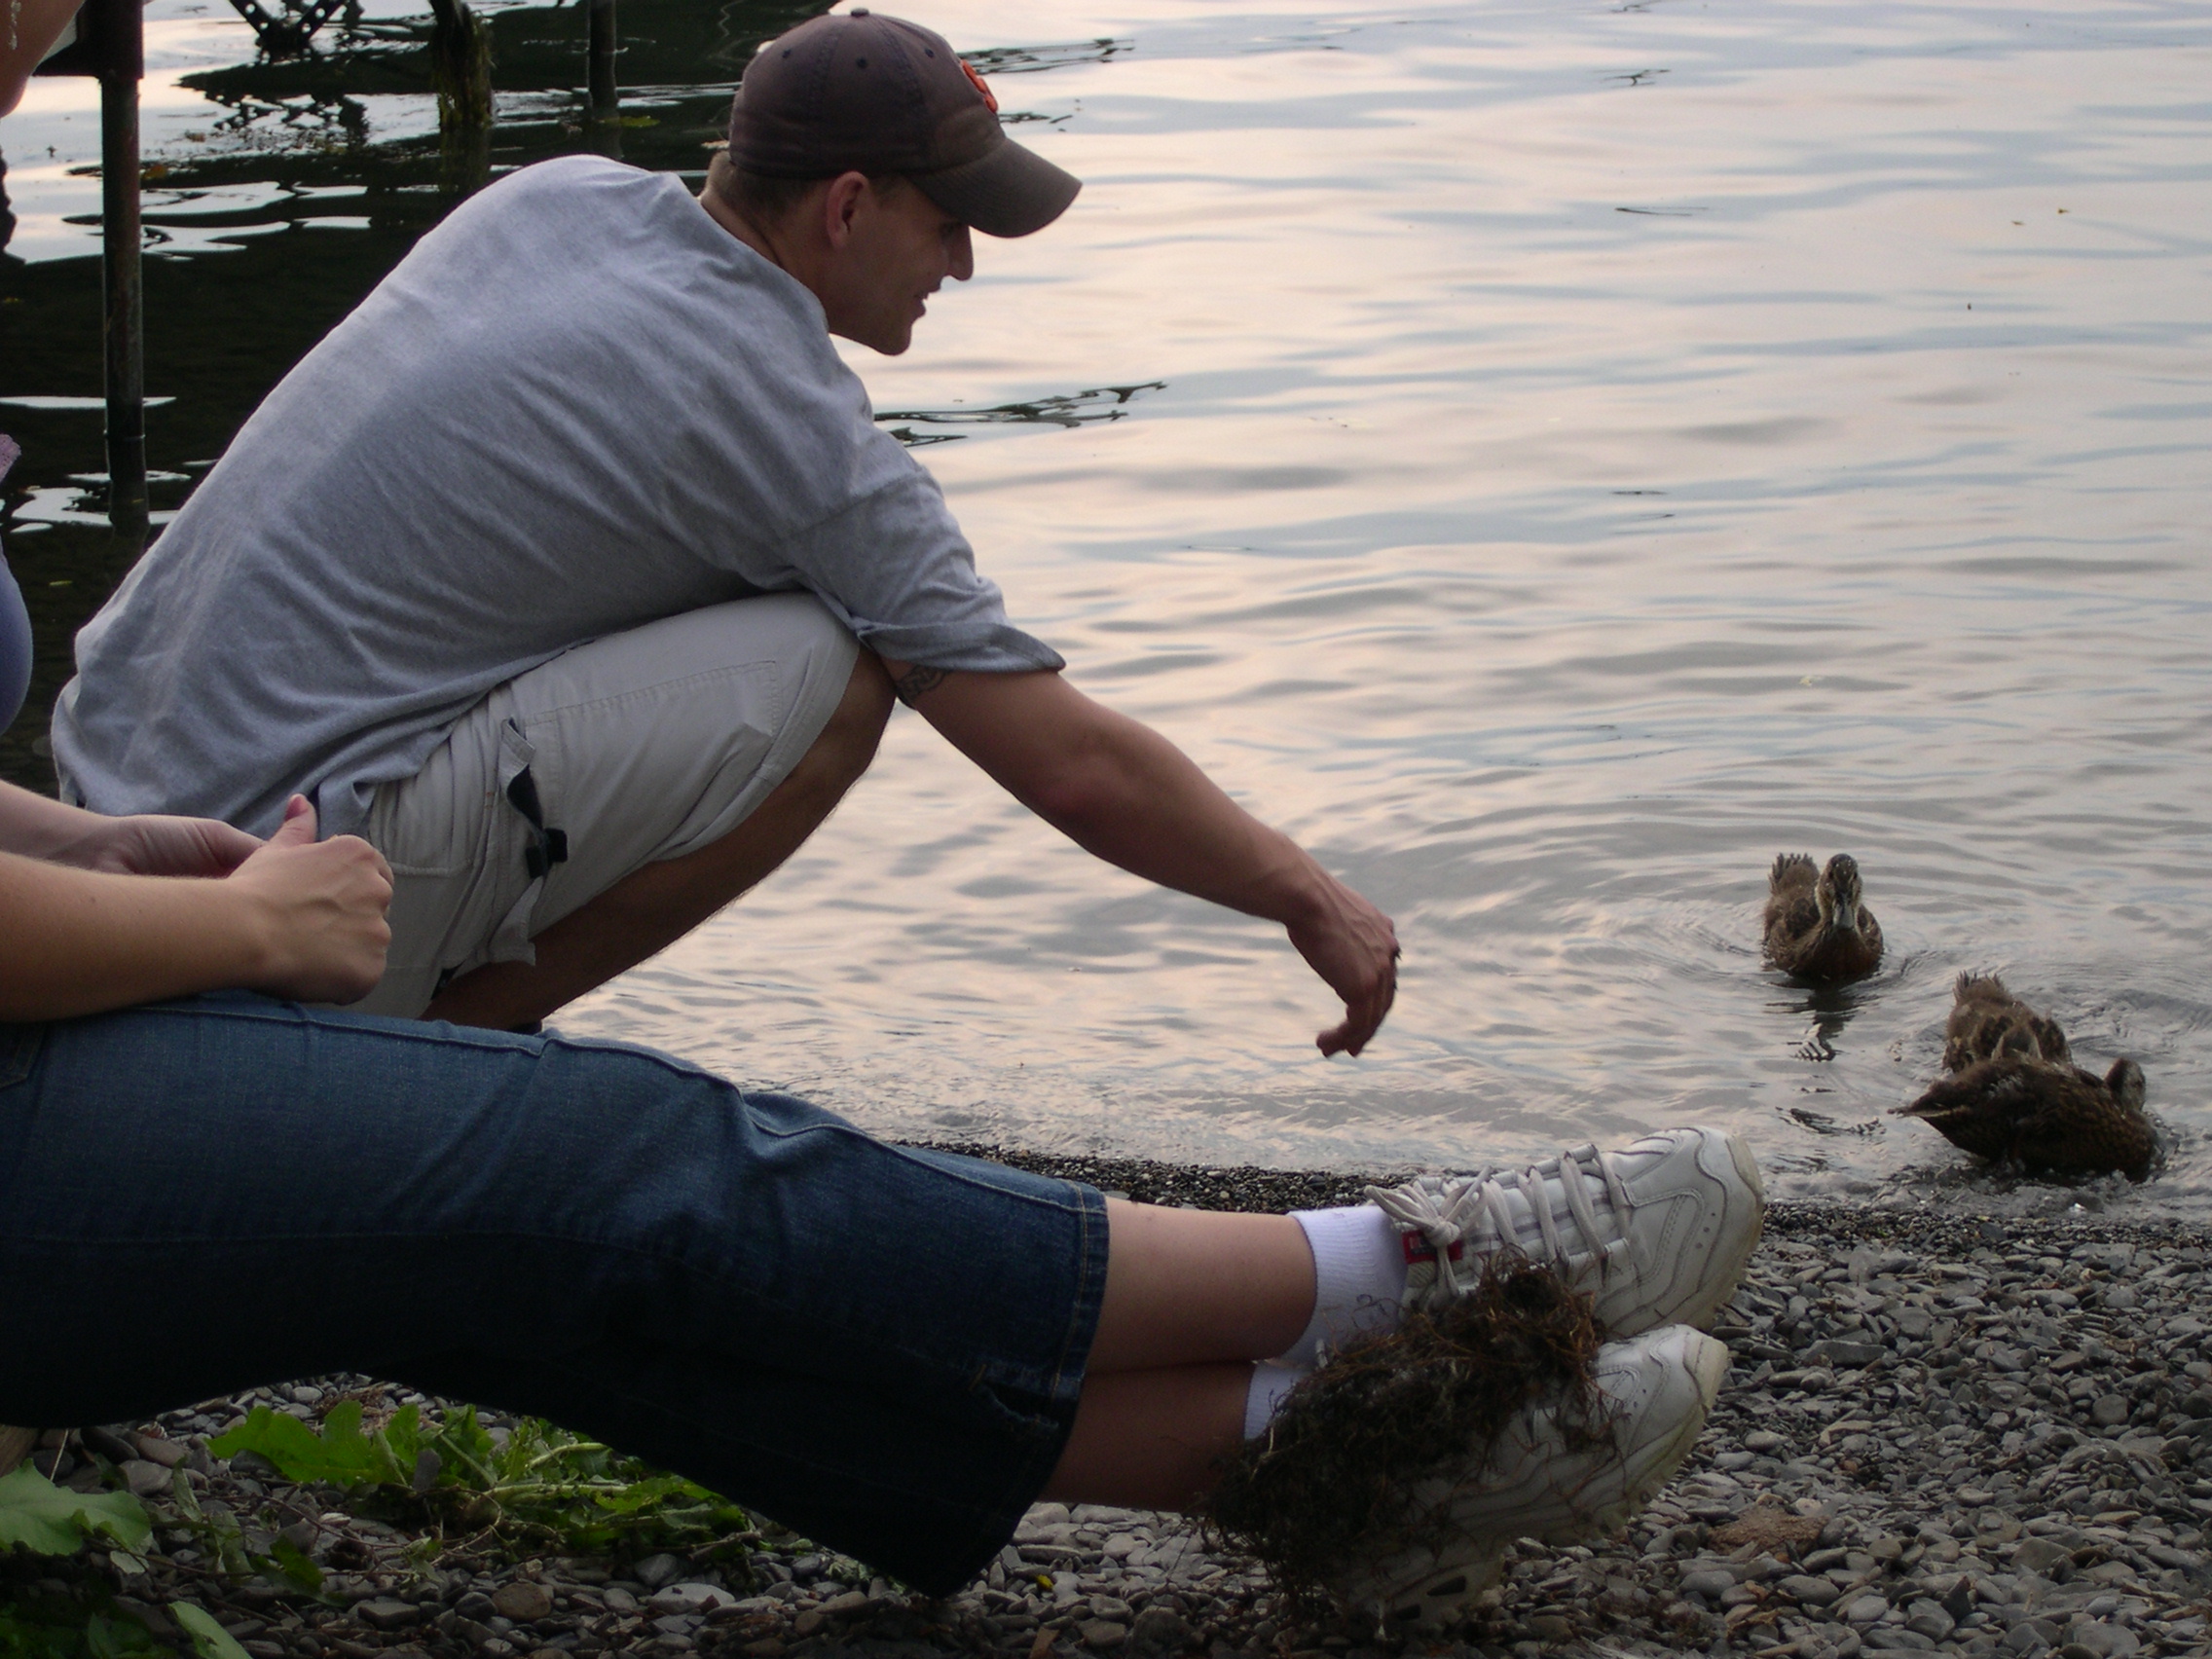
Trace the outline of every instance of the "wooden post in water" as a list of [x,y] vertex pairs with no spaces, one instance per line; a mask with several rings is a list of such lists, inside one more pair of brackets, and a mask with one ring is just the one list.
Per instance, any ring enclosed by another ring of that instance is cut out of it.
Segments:
[[461,197],[482,187],[489,177],[491,131],[497,108],[492,80],[492,41],[489,26],[461,0],[431,0],[434,21],[429,44],[439,112],[441,190]]
[[615,72],[616,39],[616,0],[588,0],[588,93],[592,116],[596,121],[614,117],[619,103]]
[[143,32],[139,0],[93,0],[101,14],[99,23],[103,59],[99,72],[102,154],[103,339],[106,441],[110,524],[119,532],[143,534],[148,512],[144,418],[142,245],[138,87],[143,65]]
[[615,0],[588,0],[587,63],[587,143],[600,153],[618,159],[621,152],[621,132],[615,60],[617,48]]
[[433,25],[430,44],[433,83],[438,98],[441,137],[450,139],[455,133],[489,127],[494,119],[495,103],[492,82],[492,49],[489,29],[462,0],[431,0]]
[[103,344],[110,522],[117,530],[143,535],[147,519],[143,379],[143,328],[138,88],[143,71],[142,0],[88,0],[77,17],[78,40],[39,67],[39,74],[96,77],[100,86],[102,210]]

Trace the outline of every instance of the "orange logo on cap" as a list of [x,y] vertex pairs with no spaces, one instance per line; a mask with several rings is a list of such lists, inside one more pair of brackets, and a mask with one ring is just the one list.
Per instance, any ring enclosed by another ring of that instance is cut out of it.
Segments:
[[983,78],[967,59],[959,59],[962,68],[989,110],[995,114],[999,112],[999,103]]

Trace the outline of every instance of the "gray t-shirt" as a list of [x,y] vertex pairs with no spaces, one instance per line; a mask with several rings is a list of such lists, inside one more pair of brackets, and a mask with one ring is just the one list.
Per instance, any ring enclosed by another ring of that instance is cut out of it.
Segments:
[[270,394],[165,533],[77,640],[77,673],[56,707],[53,743],[66,796],[103,813],[188,812],[269,832],[295,789],[316,800],[325,834],[359,830],[378,784],[412,776],[458,718],[495,686],[578,644],[686,610],[757,593],[807,588],[883,656],[940,668],[992,671],[1059,668],[1061,657],[1010,623],[930,475],[872,420],[865,388],[835,352],[812,293],[719,227],[677,180],[596,158],[565,158],[518,171],[456,209]]

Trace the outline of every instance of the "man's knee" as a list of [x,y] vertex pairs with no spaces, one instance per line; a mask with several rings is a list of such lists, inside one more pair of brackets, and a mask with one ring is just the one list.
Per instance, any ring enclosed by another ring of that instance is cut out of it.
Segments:
[[818,782],[842,792],[859,779],[872,761],[895,700],[888,676],[876,654],[863,647],[860,652],[839,704],[803,761],[802,768],[816,775]]

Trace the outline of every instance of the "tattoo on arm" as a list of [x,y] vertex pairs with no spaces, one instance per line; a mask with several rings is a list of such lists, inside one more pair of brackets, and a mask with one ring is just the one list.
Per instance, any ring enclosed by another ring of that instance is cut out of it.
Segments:
[[898,698],[909,707],[916,707],[920,697],[945,681],[951,671],[920,665],[909,666],[904,674],[894,679],[893,687]]

